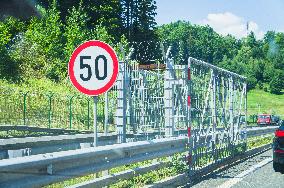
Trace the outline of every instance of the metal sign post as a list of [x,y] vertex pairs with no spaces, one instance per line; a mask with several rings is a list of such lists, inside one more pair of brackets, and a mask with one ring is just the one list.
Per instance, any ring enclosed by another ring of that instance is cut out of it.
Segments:
[[97,120],[96,122],[97,118],[97,107],[98,97],[96,96],[92,97],[94,98],[94,113],[93,111],[94,115],[94,144],[93,142],[94,147],[97,147],[98,145],[98,133]]

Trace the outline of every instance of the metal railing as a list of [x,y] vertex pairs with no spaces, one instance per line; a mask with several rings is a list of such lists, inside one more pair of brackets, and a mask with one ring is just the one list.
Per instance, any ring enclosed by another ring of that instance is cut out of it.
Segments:
[[[187,153],[188,149],[188,137],[178,137],[176,138],[170,138],[156,139],[149,141],[143,141],[103,146],[79,149],[28,156],[20,158],[4,159],[0,161],[0,187],[38,187],[86,175],[100,172],[121,166],[154,159],[171,156],[177,153]],[[139,168],[131,169],[100,177],[92,180],[75,185],[72,187],[100,187],[107,186],[125,179],[129,179],[135,176],[147,173],[151,170],[158,170],[166,167],[170,167],[170,163],[166,161],[152,161],[149,165],[143,166],[139,166]],[[253,150],[246,150],[240,151],[234,150],[228,150],[224,152],[234,152],[222,158],[215,158],[216,162],[210,161],[206,151],[202,151],[202,153],[194,153],[192,156],[199,155],[199,159],[207,155],[206,161],[196,161],[200,165],[195,174],[188,173],[187,178],[191,178],[204,171],[208,173],[212,170],[224,165],[229,164],[245,156],[248,156],[269,148],[269,145]],[[259,135],[260,131],[263,134],[270,134],[275,130],[271,128],[264,129],[252,129],[250,135]]]
[[17,158],[0,160],[0,187],[38,187],[76,177],[98,172],[127,164],[130,164],[138,162],[172,155],[176,153],[185,152],[186,150],[187,137],[181,137],[179,138],[168,138],[149,141],[144,141],[120,144],[100,147],[58,152],[25,157],[20,160]]
[[[90,147],[92,147],[93,139],[93,134],[77,134],[75,135],[68,135],[50,136],[32,137],[20,138],[0,139],[0,159],[5,159],[15,157],[21,157],[30,155],[34,155],[47,153],[63,151],[79,149]],[[252,137],[256,137],[272,133],[277,127],[259,127],[257,128],[247,128],[246,134],[248,138]],[[106,136],[103,133],[99,135],[98,144],[100,146],[115,144],[117,143],[117,134],[110,134]],[[135,134],[127,134],[126,136],[127,142],[131,142],[136,141],[143,140],[143,135]],[[150,140],[154,140],[157,133],[153,133],[148,135]],[[183,130],[185,137],[188,130]],[[13,155],[14,151],[17,155]]]

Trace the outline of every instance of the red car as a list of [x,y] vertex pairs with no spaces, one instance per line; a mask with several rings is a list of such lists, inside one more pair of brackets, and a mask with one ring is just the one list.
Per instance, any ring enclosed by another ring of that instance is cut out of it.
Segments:
[[260,125],[271,125],[272,123],[272,119],[271,115],[267,114],[260,114],[262,115],[258,115],[257,124]]

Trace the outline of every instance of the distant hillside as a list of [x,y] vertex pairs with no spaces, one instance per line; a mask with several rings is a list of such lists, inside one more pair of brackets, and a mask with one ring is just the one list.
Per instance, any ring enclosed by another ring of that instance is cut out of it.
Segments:
[[[248,113],[249,115],[261,113],[269,113],[274,114],[281,115],[282,119],[284,119],[284,94],[280,95],[276,95],[260,90],[250,90],[252,91],[248,92]],[[260,105],[258,108],[258,104],[260,104]]]

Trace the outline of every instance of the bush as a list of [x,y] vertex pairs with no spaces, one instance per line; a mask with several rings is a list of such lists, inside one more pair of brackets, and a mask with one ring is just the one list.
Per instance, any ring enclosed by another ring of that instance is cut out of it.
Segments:
[[257,79],[254,77],[250,75],[247,77],[247,89],[250,90],[255,88],[257,84]]

